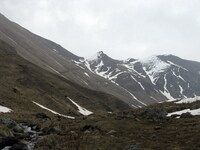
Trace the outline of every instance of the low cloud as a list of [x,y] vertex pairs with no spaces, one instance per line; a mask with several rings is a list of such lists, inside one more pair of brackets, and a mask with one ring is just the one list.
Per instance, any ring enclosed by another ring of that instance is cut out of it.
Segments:
[[199,43],[200,35],[200,8],[200,0],[99,0],[36,0],[1,0],[0,12],[9,18],[35,33],[52,40],[60,44],[70,51],[80,56],[89,56],[98,51],[102,50],[109,55],[118,59],[123,59],[131,57],[135,58],[139,58],[157,54],[173,54],[188,59],[200,61],[200,41]]

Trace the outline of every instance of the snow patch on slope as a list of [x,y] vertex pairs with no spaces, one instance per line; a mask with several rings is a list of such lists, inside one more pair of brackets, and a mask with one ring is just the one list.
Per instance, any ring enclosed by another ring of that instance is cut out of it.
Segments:
[[160,90],[161,93],[170,100],[170,99],[174,99],[171,95],[167,88],[167,84],[166,73],[164,76],[164,91],[162,91]]
[[141,89],[145,90],[145,89],[141,83],[142,82],[137,81],[131,74],[131,78],[140,85]]
[[181,100],[177,102],[174,103],[178,104],[189,103],[193,103],[197,101],[200,101],[200,96],[197,96],[193,98],[186,98]]
[[153,57],[148,57],[150,58],[140,60],[141,64],[143,65],[143,69],[149,77],[152,83],[155,85],[156,82],[159,76],[159,73],[166,71],[170,66],[171,65],[163,61],[156,56],[151,56]]
[[0,113],[8,113],[12,111],[10,108],[3,106],[0,105]]
[[89,73],[84,72],[85,75],[89,77],[91,77],[87,74]]
[[167,116],[169,117],[173,115],[181,115],[181,114],[189,112],[190,113],[195,116],[196,115],[200,115],[200,109],[191,110],[189,109],[185,109],[183,110],[170,113],[169,112]]
[[71,119],[75,119],[75,117],[64,115],[50,109],[34,101],[32,101],[32,102],[43,109],[44,109],[51,112],[52,113],[63,117]]
[[68,98],[73,104],[77,106],[78,110],[78,112],[85,116],[87,116],[93,114],[93,112],[89,111],[86,109],[82,107],[75,102],[71,99],[68,97]]
[[174,62],[168,61],[167,62],[171,65],[173,65],[179,68],[181,68],[186,71],[189,71],[187,69],[183,67],[173,63]]

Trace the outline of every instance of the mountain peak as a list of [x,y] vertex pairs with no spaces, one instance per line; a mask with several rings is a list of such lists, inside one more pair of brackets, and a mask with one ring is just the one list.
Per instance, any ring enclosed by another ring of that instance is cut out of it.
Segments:
[[100,51],[98,52],[92,56],[91,56],[88,58],[86,59],[89,61],[94,61],[105,58],[105,57],[109,57],[102,51]]
[[105,53],[102,51],[97,52],[98,55],[103,55]]

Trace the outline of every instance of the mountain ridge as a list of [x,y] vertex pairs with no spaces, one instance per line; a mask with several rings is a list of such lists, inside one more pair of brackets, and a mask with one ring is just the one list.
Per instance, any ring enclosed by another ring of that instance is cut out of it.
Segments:
[[199,75],[200,69],[200,63],[198,62],[185,60],[172,55],[162,55],[150,57],[149,59],[139,59],[131,58],[124,60],[118,60],[110,57],[102,51],[98,52],[94,57],[89,59],[77,56],[60,46],[60,45],[36,35],[16,24],[10,21],[4,17],[0,17],[0,39],[7,42],[10,45],[14,47],[19,55],[38,66],[84,87],[108,93],[117,97],[134,108],[141,107],[155,103],[164,101],[168,99],[186,97],[191,97],[200,94],[198,83],[200,83]]

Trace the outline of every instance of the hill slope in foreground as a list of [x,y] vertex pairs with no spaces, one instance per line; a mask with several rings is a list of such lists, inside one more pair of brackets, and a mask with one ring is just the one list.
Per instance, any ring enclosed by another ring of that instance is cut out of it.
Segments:
[[9,107],[17,115],[18,113],[29,114],[39,111],[43,110],[48,108],[58,113],[74,117],[82,115],[88,115],[94,113],[106,112],[104,113],[120,110],[129,109],[129,106],[124,103],[115,97],[105,93],[101,92],[94,91],[83,87],[67,80],[43,69],[42,69],[35,65],[22,58],[16,53],[15,49],[10,46],[4,42],[0,40],[0,104],[4,106]]

